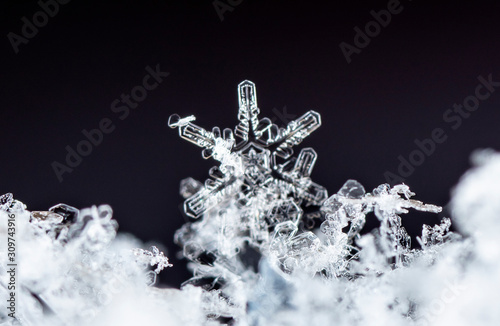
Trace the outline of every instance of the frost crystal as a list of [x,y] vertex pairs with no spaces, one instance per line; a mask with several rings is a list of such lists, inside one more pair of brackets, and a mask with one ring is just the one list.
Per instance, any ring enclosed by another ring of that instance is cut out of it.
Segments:
[[[264,205],[267,210],[277,206],[275,202],[290,199],[300,204],[320,206],[327,196],[326,189],[310,180],[310,176],[316,160],[316,152],[311,148],[304,148],[297,158],[289,159],[293,154],[292,147],[299,144],[321,125],[320,115],[311,110],[296,120],[290,122],[286,128],[280,128],[267,118],[259,119],[255,86],[251,81],[244,81],[238,86],[239,104],[238,118],[240,122],[233,131],[227,128],[222,131],[217,126],[208,131],[191,122],[195,120],[193,116],[182,118],[175,114],[170,116],[168,124],[173,128],[178,128],[181,137],[203,148],[202,154],[205,159],[212,157],[221,163],[218,167],[213,167],[210,171],[210,178],[206,180],[203,188],[184,202],[185,211],[189,216],[197,218],[227,198],[234,198],[238,208],[251,206],[257,203]],[[255,233],[268,222],[264,221],[257,221]],[[282,163],[278,159],[288,159]]]
[[147,265],[148,264],[151,266],[157,266],[154,272],[157,274],[161,272],[164,268],[173,266],[168,262],[168,258],[165,257],[163,252],[160,252],[156,246],[152,246],[151,251],[145,250],[138,248],[134,249],[133,253],[137,257],[137,261]]
[[[3,239],[11,237],[16,244],[14,257],[2,252],[0,258],[0,297],[2,302],[7,302],[14,290],[16,294],[16,306],[15,317],[9,316],[3,304],[0,313],[0,321],[15,325],[72,325],[101,324],[96,321],[92,321],[95,315],[108,313],[119,300],[120,295],[132,291],[139,298],[146,300],[148,294],[147,285],[152,283],[151,273],[156,274],[169,265],[167,258],[154,247],[151,252],[132,248],[140,242],[128,236],[116,236],[117,223],[112,218],[112,210],[107,204],[80,210],[64,204],[59,204],[46,211],[28,211],[25,205],[13,198],[12,194],[7,194],[0,197],[2,204],[0,208],[0,233]],[[150,265],[158,268],[153,272],[149,272],[136,260],[146,261]],[[12,223],[8,224],[6,220],[15,221],[15,228]],[[14,275],[12,267],[17,271]]]

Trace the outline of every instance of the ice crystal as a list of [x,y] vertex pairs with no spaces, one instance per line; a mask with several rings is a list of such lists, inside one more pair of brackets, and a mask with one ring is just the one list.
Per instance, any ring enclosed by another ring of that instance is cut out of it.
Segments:
[[202,154],[205,159],[212,157],[221,163],[210,170],[210,178],[206,180],[203,188],[184,202],[185,212],[190,216],[197,218],[229,197],[235,197],[238,207],[250,206],[258,202],[268,209],[273,209],[273,202],[285,200],[292,197],[295,202],[319,206],[328,195],[325,188],[311,181],[310,176],[316,160],[316,152],[311,148],[304,148],[297,158],[280,163],[279,159],[289,159],[293,153],[293,146],[298,145],[308,136],[321,125],[320,114],[310,111],[288,124],[286,128],[280,128],[268,118],[258,119],[259,111],[255,86],[251,81],[244,81],[238,86],[239,104],[238,118],[240,122],[233,131],[227,128],[222,131],[216,126],[210,132],[190,121],[196,120],[193,116],[182,118],[175,114],[170,116],[168,124],[173,128],[178,128],[181,137],[203,148]]
[[145,250],[138,248],[134,249],[133,253],[137,257],[137,261],[147,265],[153,266],[157,266],[154,272],[158,275],[164,268],[173,266],[168,262],[168,258],[165,257],[163,252],[160,252],[156,246],[152,246],[150,252],[149,250]]
[[[9,265],[11,256],[2,253],[0,260],[0,296],[5,303],[7,299],[12,279],[8,271],[14,266],[17,270],[15,289],[17,296],[17,310],[14,319],[6,314],[4,310],[0,310],[0,320],[23,325],[80,325],[117,300],[117,294],[129,291],[137,291],[138,296],[147,294],[146,284],[151,284],[151,272],[155,276],[164,268],[170,266],[166,257],[153,246],[152,252],[132,248],[140,243],[129,236],[116,237],[117,222],[113,220],[111,206],[105,205],[79,210],[63,203],[52,207],[47,211],[28,211],[25,205],[14,199],[10,193],[0,197],[3,205],[0,209],[0,234],[15,238],[16,246],[16,265]],[[142,265],[136,263],[134,257],[140,260],[148,259],[147,263],[158,268],[149,272]],[[14,216],[16,226],[15,231],[7,228],[7,218]]]

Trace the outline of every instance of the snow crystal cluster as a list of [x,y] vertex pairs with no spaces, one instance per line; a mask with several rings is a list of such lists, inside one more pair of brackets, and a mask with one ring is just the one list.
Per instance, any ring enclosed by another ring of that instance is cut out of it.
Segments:
[[[292,150],[321,125],[320,115],[311,110],[281,129],[268,118],[259,119],[255,84],[245,80],[238,87],[239,123],[234,130],[215,127],[209,131],[193,123],[194,117],[171,116],[167,125],[178,130],[181,137],[202,148],[203,159],[212,158],[219,163],[209,171],[209,178],[203,183],[188,177],[181,182],[180,194],[185,198],[184,210],[190,221],[175,233],[175,242],[180,245],[194,275],[178,289],[161,289],[154,286],[156,275],[170,265],[167,258],[155,247],[150,250],[136,249],[142,244],[130,236],[116,235],[117,224],[111,217],[111,208],[105,205],[81,210],[60,203],[44,212],[29,212],[24,205],[7,194],[0,198],[0,233],[6,236],[8,215],[15,214],[17,219],[18,309],[15,320],[11,320],[6,310],[0,310],[0,321],[25,325],[324,325],[500,325],[500,155],[491,151],[479,151],[472,156],[475,167],[466,174],[454,190],[451,205],[452,216],[433,226],[423,225],[418,248],[411,246],[411,239],[403,225],[402,216],[411,209],[438,214],[442,208],[412,199],[414,195],[407,185],[381,185],[369,192],[356,180],[348,180],[337,193],[329,196],[325,188],[310,179],[317,155],[313,148],[303,148],[295,158]],[[7,249],[1,247],[0,268],[0,300],[5,303],[8,296]],[[379,227],[369,232],[362,231],[367,219],[378,219]],[[458,232],[449,231],[453,222]]]
[[[111,304],[117,293],[128,293],[146,297],[148,286],[154,284],[157,273],[170,265],[167,258],[156,247],[152,247],[151,251],[134,248],[139,242],[130,236],[116,236],[117,222],[113,220],[111,207],[105,205],[79,210],[63,203],[52,207],[47,211],[28,211],[26,205],[14,199],[11,193],[0,196],[0,233],[5,245],[8,236],[15,245],[15,251],[3,247],[0,262],[0,294],[1,302],[6,303],[11,293],[15,291],[16,303],[15,319],[9,310],[5,311],[5,303],[0,311],[0,321],[23,325],[82,325],[99,314],[104,318],[106,314],[103,308],[118,309]],[[13,275],[8,273],[13,265],[16,271]],[[149,270],[148,266],[156,266],[155,270]],[[94,321],[88,324],[100,324]]]

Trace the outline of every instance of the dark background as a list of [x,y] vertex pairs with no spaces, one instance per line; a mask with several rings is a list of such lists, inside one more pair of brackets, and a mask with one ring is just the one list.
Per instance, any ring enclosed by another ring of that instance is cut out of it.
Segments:
[[[370,11],[386,9],[388,1],[312,2],[244,0],[220,20],[212,1],[92,1],[74,0],[60,7],[60,12],[15,54],[7,36],[10,31],[20,35],[23,15],[30,20],[41,7],[34,1],[7,0],[1,2],[0,125],[1,144],[0,193],[11,192],[31,210],[44,210],[60,201],[80,208],[108,202],[113,208],[121,231],[132,233],[143,240],[163,243],[174,266],[161,274],[163,283],[178,285],[189,276],[184,262],[177,260],[173,234],[184,222],[179,207],[178,183],[188,175],[203,181],[214,162],[202,160],[199,148],[179,138],[177,132],[166,127],[169,114],[196,115],[198,124],[210,130],[212,126],[233,127],[237,122],[237,84],[246,78],[256,82],[261,116],[277,117],[273,109],[299,115],[312,108],[322,114],[323,126],[300,146],[314,146],[319,156],[312,178],[334,194],[348,178],[357,179],[369,190],[386,181],[384,171],[397,172],[399,154],[407,157],[416,147],[413,140],[428,138],[435,127],[443,128],[449,136],[406,181],[420,200],[446,206],[452,188],[469,166],[469,155],[474,149],[488,147],[499,149],[500,91],[493,93],[456,131],[443,121],[443,113],[473,93],[480,75],[500,80],[498,64],[500,54],[499,3],[494,1],[400,1],[404,9],[348,64],[339,47],[340,42],[353,43],[355,25],[362,28],[371,20]],[[116,127],[72,173],[64,174],[61,184],[50,166],[53,161],[64,163],[67,144],[73,148],[83,139],[81,129],[93,129],[106,117],[111,119]],[[123,121],[110,109],[112,101],[142,82],[146,66],[158,65],[171,74]],[[429,214],[415,213],[404,220],[412,235],[420,233],[422,223],[436,223],[440,218]]]

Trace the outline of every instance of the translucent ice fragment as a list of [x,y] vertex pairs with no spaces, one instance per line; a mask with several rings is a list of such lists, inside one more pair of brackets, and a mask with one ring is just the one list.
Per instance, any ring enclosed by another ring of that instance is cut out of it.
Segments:
[[306,186],[300,185],[298,187],[298,192],[297,197],[306,201],[306,206],[314,205],[319,207],[328,197],[328,193],[326,189],[322,186],[314,182],[310,181]]
[[289,221],[295,224],[299,221],[302,216],[302,209],[292,200],[288,200],[286,201],[280,201],[268,211],[266,218],[269,226],[273,226],[280,222]]
[[338,192],[339,195],[349,198],[354,198],[358,199],[362,198],[365,194],[365,190],[364,188],[358,181],[354,180],[348,180],[342,187]]
[[153,286],[156,282],[157,277],[157,273],[156,273],[152,271],[148,271],[146,275],[146,285],[149,286]]
[[168,120],[168,126],[172,128],[185,126],[189,124],[189,122],[196,120],[195,116],[193,115],[183,118],[176,114],[174,114],[170,116]]
[[203,186],[204,185],[200,182],[190,177],[187,178],[183,179],[182,178],[180,185],[180,195],[184,198],[186,199],[192,196],[199,191],[200,191]]
[[438,245],[442,244],[455,235],[451,232],[449,232],[451,225],[451,220],[448,218],[443,218],[441,224],[432,227],[424,224],[422,230],[422,236],[417,238],[420,245],[424,248],[430,247],[431,246]]
[[336,233],[338,230],[337,226],[335,224],[328,220],[325,220],[320,226],[320,231],[329,237],[333,237],[337,234]]
[[12,204],[14,200],[13,195],[12,193],[7,193],[5,194],[0,196],[0,209],[7,210],[9,209]]
[[62,223],[64,219],[65,218],[61,215],[53,212],[47,211],[32,211],[31,214],[33,219],[34,219],[39,222],[43,222],[49,224],[55,224]]
[[295,235],[297,233],[298,229],[297,225],[291,221],[286,221],[276,225],[274,231],[274,237],[282,238],[285,239],[289,239]]
[[282,258],[288,255],[288,248],[290,244],[290,239],[297,233],[298,229],[297,225],[291,221],[286,221],[281,223],[280,223],[275,226],[273,238],[270,245],[270,249],[273,254],[278,258]]
[[309,231],[307,231],[296,236],[291,239],[291,250],[294,252],[299,252],[305,250],[314,250],[319,248],[321,244],[321,242],[317,236],[313,233]]
[[49,211],[56,213],[64,217],[64,222],[72,222],[77,221],[78,217],[79,211],[78,209],[69,205],[60,203],[56,205],[49,208]]

